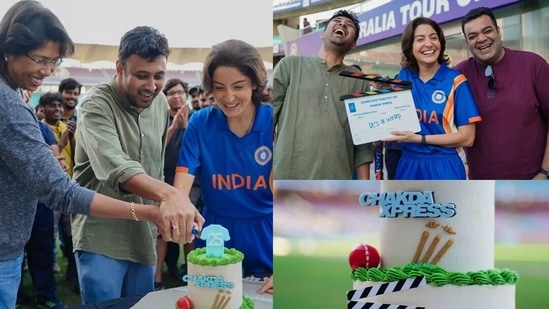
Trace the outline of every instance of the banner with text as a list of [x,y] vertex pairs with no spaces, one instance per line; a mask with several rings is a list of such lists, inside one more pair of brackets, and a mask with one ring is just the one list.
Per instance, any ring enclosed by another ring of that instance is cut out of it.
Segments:
[[[358,46],[396,36],[401,34],[406,25],[415,18],[422,16],[430,18],[441,24],[461,18],[469,11],[474,8],[484,6],[492,9],[503,6],[519,2],[521,0],[417,0],[413,1],[392,1],[379,7],[359,15],[358,18],[360,23]],[[322,31],[318,31],[303,36],[295,40],[289,41],[286,50],[288,55],[316,55],[321,46],[322,42],[320,38]]]

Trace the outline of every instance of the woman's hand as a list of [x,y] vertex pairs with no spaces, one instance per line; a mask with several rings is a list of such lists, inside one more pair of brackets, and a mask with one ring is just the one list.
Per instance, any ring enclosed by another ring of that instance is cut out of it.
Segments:
[[410,131],[391,131],[392,137],[389,137],[382,140],[384,142],[395,142],[393,141],[400,142],[421,143],[421,135],[415,133]]
[[194,238],[192,231],[194,226],[199,233],[201,230],[205,220],[196,208],[190,201],[188,197],[185,197],[182,191],[178,190],[174,190],[171,195],[161,201],[160,204],[158,216],[154,221],[163,237],[167,241],[172,241],[180,243],[190,243]]
[[273,288],[274,290],[273,283],[273,276],[270,277],[265,277],[263,282],[258,292],[258,294],[265,294],[263,293],[273,294]]

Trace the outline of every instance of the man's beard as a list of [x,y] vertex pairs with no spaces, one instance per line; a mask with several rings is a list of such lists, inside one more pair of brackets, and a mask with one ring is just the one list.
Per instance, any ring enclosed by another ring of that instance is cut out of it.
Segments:
[[64,109],[67,110],[73,110],[76,108],[76,104],[75,106],[65,105],[64,104]]

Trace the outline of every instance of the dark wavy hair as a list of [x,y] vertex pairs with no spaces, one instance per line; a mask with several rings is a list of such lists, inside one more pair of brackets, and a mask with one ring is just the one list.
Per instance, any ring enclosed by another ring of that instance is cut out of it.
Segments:
[[[24,55],[43,46],[50,41],[60,43],[60,48],[59,52],[61,58],[71,56],[74,52],[74,44],[63,25],[54,13],[37,1],[29,0],[24,0],[16,3],[10,7],[0,22],[0,55],[7,54],[20,55]],[[4,57],[0,57],[0,67],[4,67],[5,63]]]
[[118,59],[123,63],[131,56],[135,54],[144,59],[152,60],[159,56],[169,57],[170,51],[167,38],[156,29],[148,26],[139,26],[125,33],[121,39],[118,54]]
[[173,78],[171,79],[170,79],[166,82],[162,91],[163,91],[164,95],[167,95],[167,92],[172,88],[178,85],[181,85],[186,96],[188,93],[188,83],[185,82],[178,78]]
[[213,75],[216,69],[220,66],[226,66],[235,68],[251,80],[252,85],[256,87],[252,92],[252,101],[255,105],[260,104],[264,89],[266,87],[268,76],[263,61],[259,52],[255,47],[243,41],[231,39],[213,46],[208,54],[204,63],[202,83],[205,93],[211,93],[213,86]]
[[441,44],[441,49],[437,61],[442,64],[443,63],[449,64],[450,62],[449,56],[445,54],[446,42],[443,31],[439,24],[433,20],[425,17],[418,17],[411,21],[405,28],[402,34],[401,47],[404,59],[403,63],[407,63],[406,68],[412,71],[418,71],[419,69],[417,61],[413,55],[413,46],[415,30],[421,25],[428,25],[432,27],[435,31]]

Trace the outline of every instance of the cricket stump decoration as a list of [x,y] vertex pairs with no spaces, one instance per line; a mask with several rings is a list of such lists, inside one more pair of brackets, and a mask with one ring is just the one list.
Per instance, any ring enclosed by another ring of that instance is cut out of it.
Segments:
[[[435,265],[437,264],[451,246],[453,245],[454,241],[450,237],[430,262],[429,259],[432,255],[441,239],[440,235],[435,235],[430,244],[425,254],[421,260],[418,260],[430,236],[430,232],[426,230],[422,232],[421,237],[419,241],[418,246],[413,257],[412,262],[417,263],[419,262],[424,263],[429,263]],[[433,220],[424,225],[426,228],[435,229],[439,227],[448,234],[453,235],[457,233],[449,225],[443,226]]]
[[[358,199],[359,204],[367,207],[378,206],[380,222],[380,252],[365,244],[359,244],[349,253],[349,264],[353,272],[353,277],[368,277],[361,274],[371,273],[373,278],[387,270],[399,269],[404,266],[421,268],[425,267],[463,273],[493,269],[493,244],[494,232],[486,233],[486,229],[477,227],[494,225],[493,204],[494,189],[493,183],[479,183],[459,181],[383,181],[380,192],[363,192]],[[434,303],[429,300],[407,306],[404,295],[410,294],[398,292],[414,289],[414,294],[423,294],[424,287],[432,285],[428,276],[418,272],[418,276],[406,278],[394,276],[388,281],[381,280],[363,281],[364,284],[355,285],[355,289],[347,291],[347,307],[355,309],[368,308],[388,308],[411,309],[427,308]],[[472,268],[470,260],[466,259],[473,254],[475,261]]]

